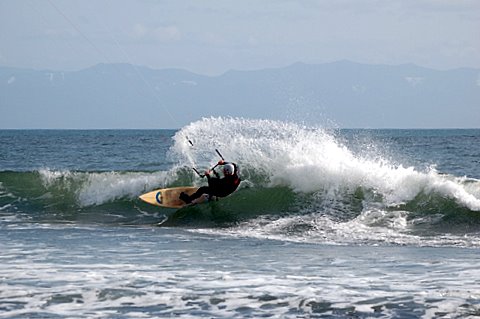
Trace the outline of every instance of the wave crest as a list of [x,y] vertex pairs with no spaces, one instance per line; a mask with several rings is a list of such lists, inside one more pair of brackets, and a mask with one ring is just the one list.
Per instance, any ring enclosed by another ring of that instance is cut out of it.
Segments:
[[[359,241],[372,235],[379,241],[392,232],[401,239],[405,232],[452,232],[477,233],[480,228],[480,180],[443,174],[431,166],[422,170],[393,162],[387,153],[383,154],[373,144],[358,145],[353,149],[335,132],[288,122],[231,118],[205,118],[180,129],[174,136],[165,161],[169,163],[165,170],[153,172],[117,171],[106,172],[66,171],[46,169],[32,172],[0,172],[0,212],[24,212],[41,220],[44,216],[57,221],[102,219],[111,222],[143,223],[151,220],[158,221],[158,213],[171,216],[165,225],[180,226],[219,226],[243,224],[252,231],[261,230],[271,235],[278,233],[291,237],[332,238],[348,237],[352,228]],[[138,195],[157,188],[190,185],[202,185],[207,182],[197,176],[190,167],[205,168],[211,167],[219,161],[214,149],[219,149],[227,161],[234,161],[239,164],[243,181],[237,193],[217,203],[203,206],[190,212],[179,212],[146,205],[137,200]],[[374,152],[361,152],[372,148]],[[240,228],[247,235],[249,230]]]

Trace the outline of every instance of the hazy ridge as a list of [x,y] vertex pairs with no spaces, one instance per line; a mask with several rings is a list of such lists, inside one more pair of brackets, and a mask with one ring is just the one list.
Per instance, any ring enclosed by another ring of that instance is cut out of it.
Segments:
[[441,71],[408,64],[395,66],[362,64],[346,61],[330,63],[314,65],[299,63],[282,68],[247,71],[230,71],[218,76],[205,76],[178,69],[167,69],[157,70],[125,64],[100,64],[83,70],[67,72],[0,67],[0,128],[178,128],[202,117],[209,116],[233,116],[301,121],[346,127],[379,128],[480,128],[480,69],[466,68]]

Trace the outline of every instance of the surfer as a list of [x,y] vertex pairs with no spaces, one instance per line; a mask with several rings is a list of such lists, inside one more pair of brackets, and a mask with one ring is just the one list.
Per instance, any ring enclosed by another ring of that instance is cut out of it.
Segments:
[[[238,175],[238,168],[236,164],[232,162],[225,162],[224,160],[220,160],[216,166],[223,166],[223,171],[224,177],[220,178],[219,174],[214,169],[206,171],[204,177],[206,176],[208,181],[208,186],[204,186],[199,188],[196,192],[189,196],[189,195],[183,192],[180,194],[179,198],[183,201],[188,204],[205,194],[210,198],[211,200],[212,196],[219,197],[225,197],[229,195],[235,191],[238,187],[241,180]],[[213,177],[209,174],[213,173],[216,177]]]

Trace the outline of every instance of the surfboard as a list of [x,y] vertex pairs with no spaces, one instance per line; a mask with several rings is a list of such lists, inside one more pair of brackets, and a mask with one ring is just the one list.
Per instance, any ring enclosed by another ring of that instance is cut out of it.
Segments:
[[189,195],[193,194],[199,187],[176,187],[170,188],[158,189],[144,194],[139,197],[141,200],[149,204],[162,207],[169,208],[181,208],[189,205],[179,199],[180,193],[183,192],[187,193]]

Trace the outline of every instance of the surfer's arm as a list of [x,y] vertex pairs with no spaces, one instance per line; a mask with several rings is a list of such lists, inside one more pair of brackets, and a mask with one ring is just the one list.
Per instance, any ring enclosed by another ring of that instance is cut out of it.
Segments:
[[220,177],[218,173],[214,170],[206,170],[204,176],[207,177],[208,181],[209,180],[213,178],[209,175],[213,172],[215,176],[215,178],[219,178]]
[[237,175],[238,171],[238,167],[235,163],[231,162],[227,162],[223,160],[220,160],[212,169],[208,170],[206,170],[204,176],[206,176],[209,181],[212,177],[210,175],[213,171],[213,175],[214,173],[216,179],[220,179],[220,176],[216,170],[215,172],[215,168],[218,166],[229,164],[231,164],[234,166],[234,170]]

